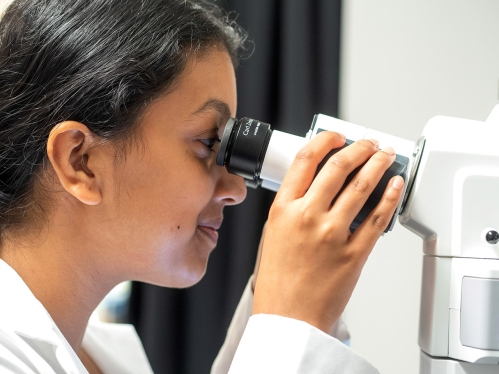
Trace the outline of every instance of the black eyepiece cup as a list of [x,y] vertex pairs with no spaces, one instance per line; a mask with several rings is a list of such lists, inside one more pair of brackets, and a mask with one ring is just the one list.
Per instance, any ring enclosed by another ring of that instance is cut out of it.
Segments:
[[216,161],[218,166],[225,166],[228,172],[245,178],[250,186],[256,187],[261,183],[260,174],[263,162],[271,136],[272,132],[270,125],[257,120],[251,119],[245,117],[238,120],[233,118],[228,121],[222,137],[220,149],[218,153]]

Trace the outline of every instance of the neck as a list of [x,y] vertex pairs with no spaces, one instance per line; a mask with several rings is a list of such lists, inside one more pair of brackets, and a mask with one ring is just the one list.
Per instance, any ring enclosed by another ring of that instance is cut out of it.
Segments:
[[96,252],[95,244],[88,240],[89,235],[82,235],[81,230],[71,230],[65,225],[60,231],[53,227],[42,235],[38,235],[37,239],[22,237],[4,241],[1,248],[0,257],[15,270],[46,309],[68,342],[76,352],[80,351],[82,339],[90,316],[101,300],[119,281],[111,281],[108,273],[101,268],[103,261],[97,261],[92,254]]

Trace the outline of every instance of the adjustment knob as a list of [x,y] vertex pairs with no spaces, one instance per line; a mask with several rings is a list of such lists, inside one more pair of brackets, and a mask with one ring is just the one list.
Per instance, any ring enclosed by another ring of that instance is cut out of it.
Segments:
[[498,243],[499,241],[499,232],[498,232],[495,230],[487,230],[485,234],[485,239],[489,244],[494,245]]

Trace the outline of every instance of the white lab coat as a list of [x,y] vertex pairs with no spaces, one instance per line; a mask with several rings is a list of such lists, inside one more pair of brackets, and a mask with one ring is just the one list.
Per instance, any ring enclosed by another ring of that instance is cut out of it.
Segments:
[[[228,332],[226,340],[212,368],[212,374],[277,373],[307,374],[311,373],[366,374],[379,372],[337,339],[303,322],[274,315],[251,315],[252,292],[248,283]],[[0,259],[0,373],[33,374],[88,373],[48,313],[19,276],[9,265]],[[132,325],[102,323],[92,316],[87,327],[82,346],[105,374],[148,374],[152,371],[138,336]],[[339,337],[348,337],[341,323],[336,325],[334,334]]]

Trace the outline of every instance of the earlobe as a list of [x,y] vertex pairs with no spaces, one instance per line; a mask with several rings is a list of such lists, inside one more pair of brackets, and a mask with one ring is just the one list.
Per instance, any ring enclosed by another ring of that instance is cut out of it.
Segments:
[[95,137],[85,125],[81,123],[73,121],[65,121],[57,125],[52,129],[47,142],[47,152],[49,160],[57,175],[59,181],[65,190],[81,202],[88,205],[94,205],[99,203],[102,197],[100,187],[94,171],[90,165],[92,160],[92,146],[95,141]]

